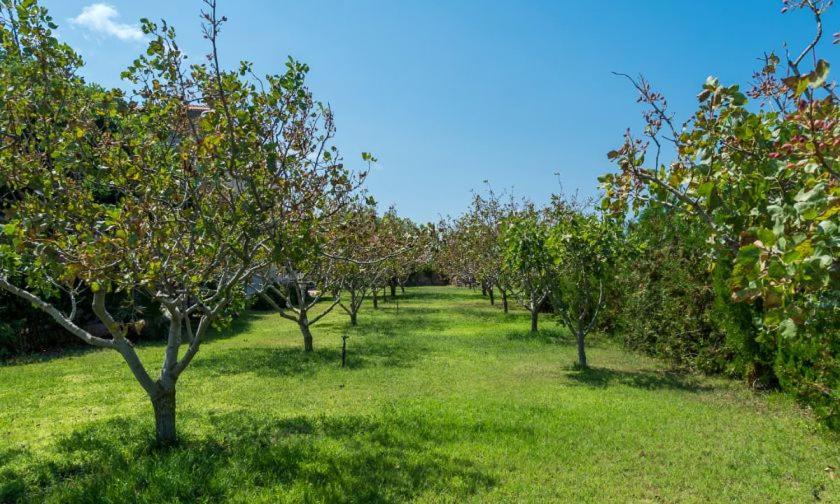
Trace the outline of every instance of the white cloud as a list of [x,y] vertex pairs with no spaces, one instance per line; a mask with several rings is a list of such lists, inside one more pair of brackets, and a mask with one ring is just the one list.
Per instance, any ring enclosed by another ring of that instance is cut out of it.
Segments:
[[138,41],[142,40],[144,36],[141,30],[138,26],[117,22],[116,19],[119,15],[118,11],[111,5],[103,3],[95,3],[83,8],[82,12],[74,18],[69,20],[72,24],[84,27],[93,32],[103,35],[112,36],[124,41]]

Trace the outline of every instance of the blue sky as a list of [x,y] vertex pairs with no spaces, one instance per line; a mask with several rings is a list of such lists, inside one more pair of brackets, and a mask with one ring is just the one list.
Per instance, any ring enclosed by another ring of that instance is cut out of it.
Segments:
[[[669,99],[680,120],[690,114],[701,83],[712,73],[728,83],[747,83],[763,51],[780,50],[785,40],[797,51],[811,34],[812,24],[804,13],[780,15],[781,0],[617,0],[613,1],[349,0],[219,0],[220,11],[230,19],[221,36],[222,63],[232,66],[242,58],[253,62],[258,73],[279,73],[288,54],[311,65],[310,86],[319,99],[330,103],[336,114],[339,146],[348,164],[361,167],[360,152],[371,151],[381,160],[367,181],[370,190],[382,205],[396,204],[400,213],[421,221],[464,210],[472,189],[481,189],[485,179],[496,189],[507,189],[540,202],[559,189],[597,195],[597,176],[611,169],[605,154],[620,143],[624,129],[640,127],[639,109],[630,85],[610,72],[643,73]],[[138,18],[166,19],[178,29],[181,46],[196,60],[206,52],[199,25],[200,0],[109,0],[103,4],[90,0],[42,0],[60,26],[59,35],[85,57],[85,77],[107,86],[120,86],[119,73],[145,48],[136,31]],[[829,37],[839,18],[836,8],[826,21]],[[823,53],[837,50],[826,44]]]

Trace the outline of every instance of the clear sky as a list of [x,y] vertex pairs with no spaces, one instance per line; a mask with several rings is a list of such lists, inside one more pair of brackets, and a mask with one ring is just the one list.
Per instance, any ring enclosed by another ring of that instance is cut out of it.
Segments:
[[[418,220],[436,220],[440,215],[457,214],[467,206],[471,189],[481,189],[485,179],[496,189],[510,189],[541,203],[562,184],[566,192],[597,193],[597,176],[611,169],[605,153],[619,145],[624,129],[640,125],[638,104],[628,83],[610,72],[642,73],[666,94],[682,121],[691,111],[702,82],[712,73],[727,83],[747,83],[761,53],[780,49],[786,40],[797,52],[812,32],[812,22],[804,12],[780,15],[781,0],[527,0],[511,1],[467,0],[219,0],[220,11],[230,19],[221,36],[222,63],[232,66],[241,59],[253,61],[259,74],[280,72],[288,54],[311,65],[310,86],[318,99],[330,103],[336,114],[339,146],[348,164],[361,167],[360,152],[372,151],[380,161],[367,183],[380,204],[396,204],[400,213]],[[138,18],[166,19],[177,28],[182,47],[196,60],[206,52],[199,25],[200,0],[42,0],[60,26],[59,35],[85,57],[85,77],[107,86],[120,86],[119,74],[145,47],[136,30]],[[840,24],[837,7],[826,19],[828,40]],[[823,51],[838,50],[827,44]]]

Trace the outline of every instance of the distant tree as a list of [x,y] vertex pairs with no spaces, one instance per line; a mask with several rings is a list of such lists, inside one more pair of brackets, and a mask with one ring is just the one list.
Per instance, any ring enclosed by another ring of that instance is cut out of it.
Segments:
[[452,283],[474,287],[476,283],[478,266],[477,257],[471,250],[472,242],[468,228],[464,218],[454,219],[441,219],[437,227],[436,233],[438,237],[438,242],[435,257],[436,268],[445,273]]
[[556,195],[548,211],[550,226],[546,245],[552,261],[548,292],[553,311],[576,338],[578,351],[578,364],[584,368],[588,366],[585,350],[585,338],[594,326],[605,300],[605,283],[609,280],[616,243],[616,231],[614,225],[593,215],[585,215],[576,204]]
[[[314,351],[314,340],[311,328],[333,310],[341,300],[337,268],[339,262],[324,256],[313,250],[307,257],[287,260],[285,268],[269,272],[260,276],[257,281],[261,284],[259,294],[281,317],[296,323],[302,335],[305,353]],[[327,306],[313,317],[313,311],[328,294],[332,296]]]
[[379,218],[378,233],[381,242],[385,247],[379,256],[385,260],[377,263],[387,284],[392,299],[396,297],[397,286],[404,290],[404,284],[408,279],[425,260],[427,251],[426,230],[414,223],[411,219],[399,216],[395,207],[391,207]]
[[335,248],[343,257],[339,268],[340,286],[347,294],[347,298],[340,303],[341,308],[348,314],[352,325],[357,325],[358,314],[365,299],[383,284],[383,280],[391,271],[382,264],[402,252],[395,236],[389,233],[381,218],[376,215],[375,204],[370,199],[367,204],[357,204],[350,207],[342,219],[342,229],[339,235],[339,242]]
[[530,314],[532,332],[538,332],[538,319],[539,313],[548,297],[551,285],[553,261],[548,247],[550,232],[543,215],[532,206],[527,204],[525,208],[505,220],[502,227],[501,240],[504,262],[503,274],[509,279],[514,294],[522,305]]
[[508,276],[504,274],[504,259],[500,237],[502,224],[508,217],[517,213],[517,206],[512,197],[506,199],[504,193],[500,194],[495,192],[492,188],[488,188],[486,193],[474,193],[472,204],[464,218],[467,222],[466,227],[469,231],[470,253],[475,256],[476,274],[479,280],[488,292],[491,304],[494,304],[494,289],[498,289],[502,297],[503,312],[508,313],[508,295],[512,290]]
[[352,327],[358,324],[358,314],[365,299],[381,281],[382,270],[372,263],[381,256],[382,249],[376,233],[377,223],[376,209],[372,201],[367,204],[359,202],[349,206],[343,215],[337,237],[339,241],[337,249],[346,258],[353,257],[354,260],[345,260],[337,265],[337,275],[340,280],[340,288],[347,293],[340,301],[339,306],[348,314]]

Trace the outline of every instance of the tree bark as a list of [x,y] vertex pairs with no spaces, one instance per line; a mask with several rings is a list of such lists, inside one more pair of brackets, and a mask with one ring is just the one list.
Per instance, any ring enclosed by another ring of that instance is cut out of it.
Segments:
[[160,387],[155,397],[151,398],[155,416],[156,436],[156,440],[159,445],[171,445],[177,442],[176,423],[176,390],[174,384],[169,388]]
[[306,314],[303,314],[299,320],[299,324],[304,341],[304,352],[312,352],[314,349],[313,341],[313,337],[309,327],[309,323]]
[[400,284],[401,293],[404,295],[405,293],[405,286],[402,284]]
[[531,312],[531,332],[538,332],[538,316],[539,308],[535,306],[533,306]]
[[341,366],[342,368],[346,366],[346,358],[347,354],[346,343],[348,337],[345,333],[343,336],[342,334],[342,345],[341,362]]
[[507,315],[509,309],[508,304],[507,294],[505,290],[501,289],[500,290],[502,297],[503,310]]
[[495,306],[494,289],[492,285],[488,288],[489,297],[491,305]]
[[357,312],[353,311],[351,311],[350,316],[350,322],[352,326],[356,326],[357,324]]
[[394,299],[396,296],[396,282],[392,280],[392,281],[390,284],[390,294],[392,299]]
[[588,367],[586,355],[585,350],[585,334],[581,331],[577,331],[577,339],[578,353],[579,363],[580,367],[584,368]]
[[485,285],[483,283],[481,287],[482,289],[482,296],[486,296],[487,294],[487,289]]
[[376,309],[378,308],[378,290],[379,289],[375,288],[373,290],[373,308]]

